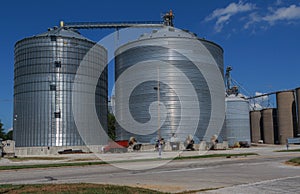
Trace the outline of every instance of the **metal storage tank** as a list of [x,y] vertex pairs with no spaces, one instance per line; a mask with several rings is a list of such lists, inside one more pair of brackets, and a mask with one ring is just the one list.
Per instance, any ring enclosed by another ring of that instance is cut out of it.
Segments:
[[231,96],[226,97],[225,100],[226,113],[225,114],[225,133],[223,133],[223,140],[228,141],[229,146],[233,146],[236,142],[243,141],[247,141],[250,145],[251,143],[250,125],[249,116],[249,101],[244,98],[241,96],[229,95]]
[[298,130],[296,135],[298,136],[296,137],[300,137],[300,88],[296,88],[296,93],[297,103],[298,117]]
[[[115,90],[116,102],[115,113],[118,123],[116,129],[116,135],[118,140],[125,140],[134,135],[139,142],[151,142],[155,139],[160,136],[165,139],[170,139],[175,132],[176,137],[182,141],[191,134],[196,139],[210,141],[211,136],[219,132],[216,122],[221,121],[223,126],[225,108],[224,103],[225,99],[223,75],[223,49],[218,45],[212,42],[199,38],[194,34],[171,27],[165,27],[159,30],[153,30],[152,33],[142,35],[138,40],[123,45],[116,50],[115,69],[115,75],[116,83]],[[134,132],[121,126],[120,121],[129,128],[132,126],[125,117],[129,115],[133,116],[132,117],[134,121],[142,126]],[[212,99],[217,101],[217,105],[220,109],[217,121],[209,121],[212,113]],[[124,73],[132,68],[137,68],[131,76],[122,77]],[[151,114],[159,111],[160,109],[165,115],[165,120],[161,119],[159,113],[151,115]],[[124,94],[132,89],[129,99]],[[202,71],[207,71],[210,75],[205,77]],[[184,82],[185,76],[191,84]],[[209,83],[213,83],[213,87],[209,89]],[[159,127],[159,132],[151,130]],[[155,122],[149,123],[158,119],[158,124]],[[201,108],[200,114],[196,111]],[[123,80],[118,82],[121,76]],[[193,125],[194,120],[198,124]],[[214,60],[214,65],[210,62]],[[181,119],[185,122],[181,124]],[[145,128],[142,124],[147,124]],[[194,91],[195,96],[191,95]],[[155,62],[159,61],[159,65]],[[204,45],[199,47],[199,44]]]
[[[76,73],[79,66],[82,61],[88,64],[84,72],[81,77],[92,77],[98,80],[95,93],[90,94],[95,101],[97,114],[104,129],[107,127],[107,70],[105,69],[100,77],[96,71],[105,67],[107,62],[107,52],[103,47],[89,40],[82,36],[76,31],[62,27],[50,29],[42,34],[20,40],[15,45],[14,84],[14,138],[17,147],[64,146],[78,146],[85,145],[77,129],[73,115],[72,102],[72,95],[80,95],[85,94],[90,84],[85,82],[84,79],[79,83],[80,87],[73,91],[72,90]],[[91,129],[87,129],[86,133],[91,136],[96,135],[99,129],[92,128],[95,125],[87,120],[88,114],[82,109],[82,122],[90,125]],[[89,53],[88,58],[83,58],[93,46],[93,51]],[[92,102],[82,101],[81,104],[89,104]]]
[[263,126],[262,127],[263,131],[263,135],[264,143],[269,144],[273,144],[278,143],[278,138],[277,119],[277,110],[273,108],[269,108],[267,109],[263,109],[261,112]]
[[256,110],[254,111],[250,111],[250,120],[251,136],[251,142],[256,143],[258,143],[259,140],[262,140],[261,131],[261,112]]
[[286,139],[289,138],[293,138],[296,132],[297,127],[296,112],[295,99],[294,95],[294,91],[282,91],[284,92],[280,92],[276,93],[278,116],[278,135],[279,143],[282,144],[286,144]]

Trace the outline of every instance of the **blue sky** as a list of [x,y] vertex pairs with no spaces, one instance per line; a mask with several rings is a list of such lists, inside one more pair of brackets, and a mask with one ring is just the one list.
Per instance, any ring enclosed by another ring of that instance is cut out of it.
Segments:
[[[126,1],[63,1],[59,0],[45,1],[30,0],[24,1],[1,1],[0,10],[0,20],[1,24],[0,39],[0,85],[1,89],[0,96],[0,117],[6,129],[10,129],[12,125],[13,105],[13,82],[14,46],[15,42],[26,37],[41,33],[58,24],[60,20],[69,21],[144,21],[160,20],[160,15],[171,8],[175,14],[175,24],[177,28],[187,29],[222,46],[224,50],[224,67],[231,65],[234,70],[232,75],[252,96],[257,92],[267,92],[300,87],[300,81],[298,77],[300,73],[300,2],[295,0],[238,1],[212,0],[206,1],[192,0],[188,1],[170,0],[148,0],[142,1],[138,0]],[[81,30],[82,34],[93,40],[98,41],[112,30]]]

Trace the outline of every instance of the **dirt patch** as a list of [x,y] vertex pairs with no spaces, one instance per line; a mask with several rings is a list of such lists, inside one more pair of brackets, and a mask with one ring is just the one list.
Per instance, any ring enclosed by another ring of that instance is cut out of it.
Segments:
[[284,164],[292,166],[300,166],[300,164],[299,163],[289,162],[284,162]]
[[182,187],[184,186],[166,185],[141,184],[136,184],[134,185],[128,185],[132,187],[137,187],[145,189],[149,189],[158,191],[170,193],[187,194],[196,194],[196,193],[208,191],[215,190],[222,188],[224,187],[212,188],[207,188],[195,190],[190,190],[190,188]]
[[129,185],[129,186],[142,188],[147,189],[155,190],[163,192],[174,192],[185,191],[186,189],[186,188],[181,186],[167,185],[161,185],[145,184],[135,184],[133,185]]

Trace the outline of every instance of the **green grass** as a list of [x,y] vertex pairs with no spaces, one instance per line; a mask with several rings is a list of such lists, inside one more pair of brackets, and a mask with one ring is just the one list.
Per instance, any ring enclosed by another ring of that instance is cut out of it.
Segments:
[[224,157],[228,158],[242,156],[246,157],[252,155],[259,155],[256,153],[241,153],[237,154],[213,154],[205,155],[187,156],[178,156],[174,158],[152,158],[144,159],[130,160],[112,161],[108,163],[116,163],[133,162],[138,162],[149,161],[166,160],[176,160],[193,159],[209,158]]
[[300,152],[300,149],[290,149],[288,150],[277,150],[274,152]]
[[80,162],[84,161],[88,161],[99,160],[99,158],[79,158],[77,159],[72,159],[68,161],[73,162],[79,162],[82,161]]
[[24,161],[37,160],[64,160],[68,158],[64,157],[16,157],[14,158],[7,158],[10,160],[14,162]]
[[20,194],[22,193],[49,194],[53,193],[58,194],[56,193],[63,194],[71,194],[75,193],[86,194],[113,194],[117,193],[128,194],[165,194],[162,192],[156,191],[148,189],[139,188],[126,186],[108,185],[92,184],[80,183],[78,184],[45,184],[23,185],[0,185],[0,193],[6,193],[11,194],[9,193]]
[[60,167],[66,167],[77,166],[81,166],[96,165],[107,164],[107,162],[101,161],[99,162],[85,162],[69,163],[65,163],[47,164],[42,164],[24,165],[20,165],[4,166],[0,166],[0,170],[13,170],[24,169],[39,168],[43,168]]
[[294,158],[288,161],[290,163],[292,163],[296,165],[300,165],[300,157],[296,157],[298,158]]
[[213,154],[207,155],[187,156],[180,156],[173,158],[164,158],[160,159],[156,158],[145,159],[129,160],[113,161],[109,162],[102,161],[96,162],[86,162],[66,163],[46,164],[23,165],[1,166],[0,165],[0,170],[14,170],[23,169],[38,168],[42,168],[61,167],[65,167],[80,166],[97,165],[101,165],[111,163],[116,163],[135,162],[151,161],[164,160],[176,160],[193,159],[210,158],[223,157],[227,157],[225,158],[244,156],[244,157],[252,155],[259,155],[256,153],[240,153],[238,154]]
[[203,155],[189,156],[177,157],[173,159],[175,160],[190,159],[208,158],[223,157],[229,158],[233,157],[244,156],[244,157],[252,155],[259,155],[256,153],[240,153],[238,154],[217,154]]

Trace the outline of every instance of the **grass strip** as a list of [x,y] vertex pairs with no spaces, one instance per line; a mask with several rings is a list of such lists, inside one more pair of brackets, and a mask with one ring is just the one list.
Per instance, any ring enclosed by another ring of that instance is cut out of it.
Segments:
[[167,194],[162,192],[156,191],[149,189],[134,187],[115,185],[108,185],[81,183],[77,183],[79,184],[44,184],[22,185],[0,185],[0,193],[12,193],[16,194],[23,193],[50,193],[71,194],[75,193],[86,194],[94,193],[113,194],[117,193],[128,194],[132,194],[136,193],[143,194]]
[[259,155],[256,153],[240,153],[238,154],[216,154],[204,155],[188,156],[181,156],[181,157],[179,156],[174,158],[174,160],[191,159],[207,158],[224,157],[228,158],[242,156],[247,157],[245,156],[255,155]]
[[41,164],[23,165],[18,165],[4,166],[0,166],[0,170],[14,170],[23,169],[40,168],[45,168],[60,167],[64,167],[81,166],[96,165],[107,164],[107,162],[101,161],[99,162],[86,162],[68,163],[64,163],[46,164]]
[[64,157],[15,157],[13,158],[7,158],[10,160],[14,162],[24,161],[37,160],[64,160],[68,158]]
[[273,152],[300,152],[300,149],[291,149],[287,150],[277,150]]
[[245,156],[255,155],[259,155],[256,153],[241,153],[237,154],[214,154],[206,155],[186,156],[180,156],[173,158],[160,158],[162,159],[156,158],[143,159],[129,160],[114,161],[108,162],[103,161],[95,162],[86,162],[66,163],[44,164],[24,165],[0,166],[0,170],[15,170],[22,169],[39,168],[43,168],[62,167],[83,166],[94,165],[100,165],[112,163],[116,163],[135,162],[151,161],[164,160],[175,160],[194,159],[209,158],[224,157],[228,158],[242,156],[247,157]]
[[210,158],[224,157],[228,158],[242,156],[246,157],[252,155],[259,155],[256,153],[240,153],[236,154],[213,154],[205,155],[187,156],[179,156],[172,158],[150,158],[144,159],[128,160],[112,161],[107,163],[117,163],[134,162],[153,161],[164,160],[176,160],[193,159]]

